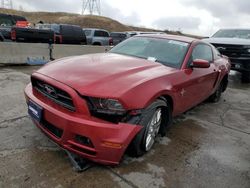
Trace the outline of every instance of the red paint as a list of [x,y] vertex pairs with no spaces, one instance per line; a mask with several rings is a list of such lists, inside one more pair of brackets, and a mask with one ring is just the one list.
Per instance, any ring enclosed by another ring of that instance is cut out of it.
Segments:
[[[55,61],[48,64],[33,74],[32,76],[54,86],[66,92],[72,97],[76,111],[72,112],[57,104],[36,91],[30,84],[26,87],[25,92],[27,99],[31,100],[44,108],[44,119],[64,131],[62,138],[58,139],[36,122],[37,126],[53,140],[62,147],[78,154],[93,161],[105,164],[118,164],[126,149],[136,134],[141,130],[141,126],[123,123],[115,124],[91,116],[87,103],[80,95],[84,96],[116,99],[120,101],[124,108],[133,112],[145,108],[156,99],[161,96],[168,96],[172,98],[173,102],[173,116],[180,114],[200,103],[211,95],[225,75],[229,73],[230,65],[227,58],[220,58],[211,63],[209,68],[191,68],[187,67],[188,61],[192,51],[193,47],[201,41],[185,37],[164,35],[156,35],[152,37],[165,38],[182,41],[190,43],[190,47],[180,69],[170,68],[161,64],[142,59],[114,54],[109,53],[70,57]],[[76,135],[81,135],[90,138],[95,148],[89,148],[78,143],[76,143],[74,139]]]

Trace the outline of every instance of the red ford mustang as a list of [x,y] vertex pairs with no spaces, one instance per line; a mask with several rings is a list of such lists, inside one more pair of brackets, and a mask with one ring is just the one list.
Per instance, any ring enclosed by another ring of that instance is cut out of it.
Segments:
[[157,135],[164,136],[168,127],[171,123],[172,117],[184,112],[207,99],[215,102],[219,100],[221,93],[226,90],[228,82],[228,74],[230,70],[230,63],[228,59],[220,54],[212,45],[202,41],[185,37],[166,35],[146,35],[131,38],[119,44],[107,53],[64,58],[50,63],[31,75],[31,82],[25,90],[29,113],[37,126],[55,142],[63,148],[82,157],[99,163],[113,165],[119,163],[125,151],[134,156],[140,156],[151,149]]

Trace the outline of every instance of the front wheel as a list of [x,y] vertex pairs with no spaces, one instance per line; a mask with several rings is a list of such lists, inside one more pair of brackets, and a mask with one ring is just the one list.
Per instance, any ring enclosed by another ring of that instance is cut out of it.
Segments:
[[170,108],[166,102],[162,100],[156,100],[156,101],[152,103],[149,107],[146,108],[141,117],[141,120],[139,124],[143,126],[142,130],[138,133],[130,145],[128,149],[128,152],[130,156],[137,157],[141,156],[146,152],[150,151],[152,148],[156,140],[156,138],[160,133],[163,137],[166,133],[167,128],[171,123],[172,114]]

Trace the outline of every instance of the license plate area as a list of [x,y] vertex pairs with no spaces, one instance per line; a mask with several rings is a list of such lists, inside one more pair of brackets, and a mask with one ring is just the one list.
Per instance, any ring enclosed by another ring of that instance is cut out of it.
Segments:
[[42,116],[43,108],[37,104],[31,101],[29,101],[28,104],[28,114],[34,119],[39,122],[41,122],[42,118]]

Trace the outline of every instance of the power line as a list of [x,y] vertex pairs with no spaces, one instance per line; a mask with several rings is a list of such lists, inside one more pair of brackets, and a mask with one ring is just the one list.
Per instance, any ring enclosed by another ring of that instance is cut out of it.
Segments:
[[101,15],[101,9],[100,0],[83,0],[82,3],[82,15],[88,13],[91,15],[96,14]]

